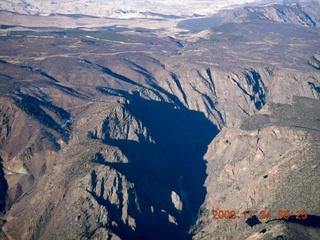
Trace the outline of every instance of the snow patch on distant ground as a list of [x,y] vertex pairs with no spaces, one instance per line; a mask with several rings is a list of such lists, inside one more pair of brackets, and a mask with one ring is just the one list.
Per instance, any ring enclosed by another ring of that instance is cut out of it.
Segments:
[[26,0],[2,0],[0,3],[0,10],[4,10],[23,14],[38,15],[63,14],[80,14],[99,17],[118,18],[142,18],[159,17],[146,14],[145,12],[179,16],[191,16],[195,14],[210,15],[222,9],[231,8],[236,5],[247,4],[262,4],[279,3],[306,2],[308,1],[304,0],[295,1],[293,0],[276,0],[272,1],[268,0],[129,0],[112,0],[108,1],[96,0],[54,0],[48,1]]

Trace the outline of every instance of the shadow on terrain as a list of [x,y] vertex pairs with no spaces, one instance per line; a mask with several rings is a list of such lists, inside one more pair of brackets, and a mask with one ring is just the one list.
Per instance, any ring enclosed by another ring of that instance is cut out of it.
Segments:
[[316,228],[320,228],[320,216],[312,215],[308,215],[306,219],[301,219],[301,216],[300,219],[299,218],[298,220],[296,215],[291,215],[289,219],[283,219],[279,221],[291,222],[289,223],[296,223],[305,226]]
[[[292,215],[287,219],[275,219],[268,221],[267,222],[267,223],[275,221],[282,221],[292,223],[296,223],[304,226],[316,228],[320,228],[320,216],[312,215],[308,215],[306,219],[302,219],[300,215],[300,218],[297,218],[297,215]],[[246,222],[248,225],[252,227],[261,223],[257,217],[256,216],[252,216],[254,217],[248,219]]]
[[255,214],[254,216],[253,214],[252,218],[248,218],[246,221],[247,224],[251,227],[252,227],[258,224],[262,224],[261,223]]
[[6,204],[7,194],[8,186],[7,182],[5,178],[5,174],[3,170],[2,159],[0,156],[0,213],[5,210]]
[[[138,200],[129,199],[130,204],[128,212],[136,220],[136,228],[134,232],[128,227],[124,225],[113,231],[122,238],[139,239],[180,239],[187,238],[187,233],[191,224],[195,223],[200,205],[204,202],[206,191],[204,184],[206,177],[206,166],[203,157],[207,150],[207,146],[218,133],[217,127],[207,120],[203,113],[190,110],[178,104],[142,99],[138,92],[133,95],[115,90],[113,93],[110,89],[104,94],[119,94],[129,99],[124,107],[148,129],[148,133],[154,141],[149,141],[142,135],[138,141],[119,139],[111,139],[108,134],[112,125],[117,124],[118,119],[107,119],[103,126],[103,132],[107,133],[104,142],[107,144],[119,147],[128,158],[130,163],[109,163],[104,161],[102,155],[97,154],[95,161],[113,168],[125,175],[128,180],[135,184],[135,194],[129,194],[129,198],[136,195]],[[122,208],[114,208],[106,201],[91,193],[94,198],[108,209],[114,221],[121,222],[121,214]],[[182,210],[175,208],[172,199],[172,191],[178,194],[183,204]],[[177,224],[168,221],[168,213],[176,219]],[[138,201],[139,212],[134,203]]]
[[[70,126],[69,119],[70,121],[70,114],[64,109],[54,105],[50,102],[47,102],[26,94],[20,93],[19,98],[14,99],[14,104],[27,114],[31,116],[40,123],[53,130],[57,132],[64,141],[68,143],[70,138],[69,128]],[[47,134],[46,136],[52,141],[54,146],[59,146],[54,137]],[[52,113],[52,115],[55,115],[60,122],[57,121],[44,110],[43,108],[47,109],[47,111]],[[66,123],[64,128],[63,123]]]

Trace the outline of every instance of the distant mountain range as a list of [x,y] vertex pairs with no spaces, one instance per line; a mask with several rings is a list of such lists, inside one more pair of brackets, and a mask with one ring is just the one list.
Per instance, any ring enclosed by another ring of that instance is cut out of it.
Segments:
[[[0,9],[2,10],[24,14],[37,15],[72,14],[78,14],[98,17],[119,18],[144,18],[148,17],[159,18],[166,16],[160,16],[159,14],[169,15],[170,17],[175,16],[209,15],[222,9],[226,9],[245,4],[267,5],[280,3],[283,4],[288,4],[310,2],[320,2],[317,0],[301,0],[297,1],[289,0],[276,0],[272,1],[262,0],[223,0],[191,0],[187,1],[177,0],[173,0],[169,1],[165,0],[132,0],[134,1],[122,0],[105,1],[99,0],[82,0],[78,1],[72,0],[57,0],[47,1],[25,0],[24,1],[16,0],[9,1],[5,0],[0,2]],[[151,13],[159,13],[155,15]]]

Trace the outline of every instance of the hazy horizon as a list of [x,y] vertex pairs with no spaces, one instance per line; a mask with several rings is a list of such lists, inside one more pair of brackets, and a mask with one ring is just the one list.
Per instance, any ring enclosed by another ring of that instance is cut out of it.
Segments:
[[0,10],[14,12],[22,14],[35,15],[66,14],[80,14],[100,17],[123,18],[143,18],[143,12],[153,12],[163,14],[170,14],[180,16],[192,16],[193,14],[208,15],[212,14],[220,10],[233,8],[233,7],[245,4],[261,5],[278,4],[287,4],[311,2],[320,2],[317,0],[275,0],[271,1],[265,0],[191,0],[184,1],[180,0],[134,0],[130,1],[126,0],[113,0],[108,2],[100,0],[82,0],[78,1],[72,0],[58,0],[45,2],[33,0],[27,0],[23,1],[19,0],[14,0],[10,1],[4,1],[0,2]]

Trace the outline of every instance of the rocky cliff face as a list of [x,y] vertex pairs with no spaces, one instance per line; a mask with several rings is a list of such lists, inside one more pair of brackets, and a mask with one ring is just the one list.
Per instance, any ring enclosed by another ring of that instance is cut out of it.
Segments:
[[[319,152],[319,55],[318,28],[275,22],[258,17],[253,20],[223,24],[210,30],[209,37],[191,41],[180,35],[182,40],[162,36],[164,34],[128,32],[123,33],[67,30],[48,32],[34,31],[31,38],[29,33],[19,32],[1,40],[0,57],[1,125],[0,148],[1,160],[0,183],[1,237],[5,239],[189,239],[235,238],[264,239],[279,237],[317,237],[319,232],[312,220],[318,220],[319,214],[318,158]],[[212,212],[216,209],[220,210],[251,211],[258,217],[261,210],[272,210],[272,218],[261,219],[259,224],[246,223],[247,219],[212,219]],[[277,212],[284,209],[296,214],[298,210],[306,210],[311,222],[278,221]],[[268,11],[254,8],[256,12]]]
[[[206,199],[201,208],[200,218],[194,228],[194,239],[230,238],[235,239],[296,239],[300,238],[315,239],[319,236],[319,197],[313,198],[318,195],[319,145],[319,101],[305,98],[295,98],[292,105],[268,104],[256,114],[244,121],[239,128],[224,128],[210,145],[205,157],[208,161],[207,170],[208,176],[205,184],[207,191]],[[234,210],[238,216],[228,219],[223,217],[214,219],[213,210],[230,212]],[[299,215],[305,209],[310,218],[302,219]],[[286,221],[281,214],[286,210],[290,212],[290,216]],[[263,215],[270,210],[270,216]]]

